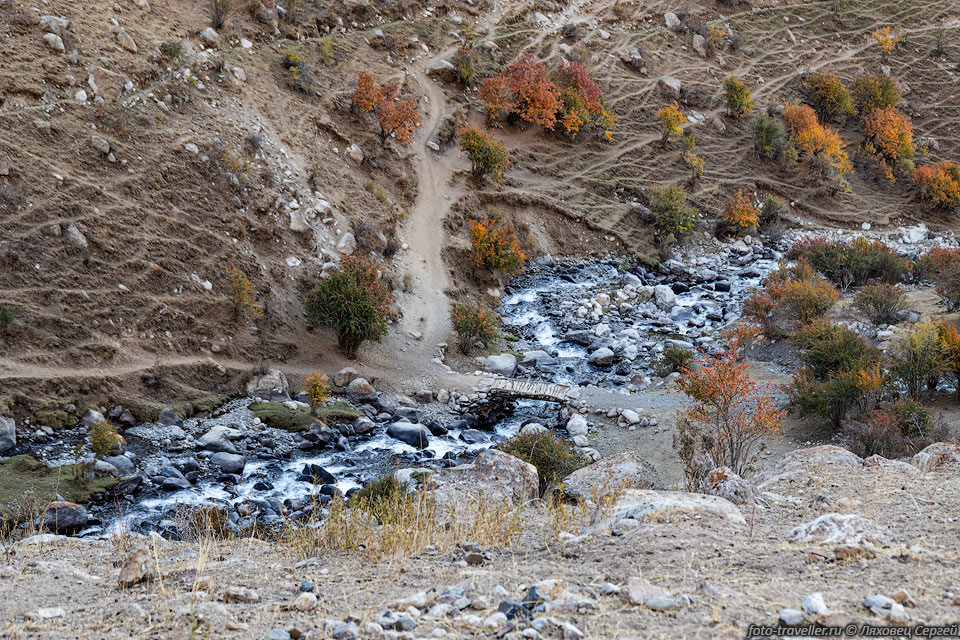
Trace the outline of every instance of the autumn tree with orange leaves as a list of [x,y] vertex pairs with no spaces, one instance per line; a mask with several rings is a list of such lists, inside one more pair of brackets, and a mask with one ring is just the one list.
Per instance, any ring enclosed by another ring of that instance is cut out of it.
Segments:
[[872,109],[864,120],[864,128],[867,138],[861,148],[861,155],[886,177],[891,182],[895,182],[899,176],[912,176],[916,167],[912,160],[914,152],[912,124],[907,116],[893,106]]
[[881,154],[893,161],[911,158],[914,153],[912,125],[909,118],[903,113],[891,105],[885,108],[872,110],[867,116],[864,125],[865,132]]
[[416,129],[420,124],[420,113],[416,102],[413,98],[401,96],[401,88],[399,83],[389,83],[385,85],[378,85],[372,73],[362,71],[358,73],[357,88],[352,97],[353,105],[364,112],[372,112],[380,127],[379,139],[382,145],[392,134],[400,145],[408,145],[413,142]]
[[917,167],[912,178],[918,189],[921,200],[945,209],[960,206],[960,165],[950,161],[942,161],[936,165]]
[[662,136],[661,141],[665,146],[670,141],[676,141],[681,139],[683,135],[682,126],[685,120],[683,115],[678,105],[676,102],[659,109],[656,114],[661,127]]
[[805,155],[820,180],[829,183],[832,193],[847,187],[846,177],[852,172],[852,165],[845,150],[845,145],[837,132],[826,125],[820,123],[814,110],[809,105],[796,105],[786,104],[783,111],[783,117],[787,127],[793,135],[796,145]]
[[742,189],[737,189],[733,199],[725,203],[723,214],[724,220],[740,228],[755,228],[759,222],[759,215],[760,209],[752,202],[750,193],[744,194]]
[[[685,444],[694,448],[687,452],[692,458],[705,457],[714,468],[725,466],[742,476],[752,467],[764,438],[780,436],[785,412],[777,407],[768,386],[757,385],[749,376],[746,363],[739,362],[736,352],[731,349],[715,355],[701,354],[697,367],[688,367],[677,380],[677,387],[694,402],[684,413],[678,429],[687,431],[674,438],[674,447]],[[702,460],[691,460],[702,465]],[[687,487],[694,491],[700,487]]]
[[552,80],[545,66],[531,53],[526,53],[521,58],[506,66],[498,76],[486,79],[481,83],[480,92],[491,116],[496,116],[501,110],[533,124],[539,125],[547,129],[552,129],[557,121],[557,114],[561,111],[562,105],[560,90]]
[[480,84],[480,95],[486,106],[490,118],[495,118],[504,112],[511,118],[517,118],[550,130],[558,129],[571,138],[588,125],[599,127],[607,139],[612,141],[616,118],[607,106],[598,84],[583,65],[577,62],[567,63],[556,72],[556,81],[552,79],[546,67],[531,53],[527,53],[503,69],[498,75],[487,78]]
[[605,106],[603,94],[596,82],[581,63],[570,62],[556,72],[561,100],[563,104],[560,123],[565,133],[573,137],[583,127],[592,122],[596,122],[605,129],[605,134],[608,139],[612,139],[613,116]]

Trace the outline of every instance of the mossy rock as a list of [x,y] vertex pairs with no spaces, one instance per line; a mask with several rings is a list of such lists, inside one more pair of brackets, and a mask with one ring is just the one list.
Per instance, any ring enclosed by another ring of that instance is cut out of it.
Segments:
[[68,501],[83,504],[89,502],[93,494],[109,491],[117,483],[117,479],[112,477],[89,477],[84,483],[74,477],[79,464],[64,465],[57,467],[50,467],[28,455],[16,455],[0,462],[0,504],[12,508],[21,503],[29,491],[36,500],[44,503],[54,500],[58,494]]
[[39,424],[48,426],[56,430],[72,424],[75,422],[66,411],[60,410],[43,410],[36,412],[36,419]]
[[319,409],[315,417],[307,407],[292,409],[279,402],[250,403],[249,408],[253,414],[270,427],[282,429],[293,432],[307,431],[313,422],[333,423],[344,422],[350,422],[365,414],[353,408],[345,402],[339,401]]

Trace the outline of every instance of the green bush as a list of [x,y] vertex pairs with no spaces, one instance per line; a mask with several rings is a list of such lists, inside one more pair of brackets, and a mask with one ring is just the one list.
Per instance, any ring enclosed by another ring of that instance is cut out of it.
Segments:
[[845,327],[819,319],[797,332],[791,339],[791,343],[798,347],[805,368],[797,372],[794,380],[793,395],[803,414],[830,418],[836,427],[840,427],[850,408],[870,390],[863,383],[863,379],[877,369],[882,357],[880,351],[867,343],[860,335]]
[[406,485],[391,473],[382,476],[351,495],[349,502],[350,506],[375,518],[380,525],[401,521],[414,505],[416,499],[414,495],[408,491]]
[[753,294],[745,300],[743,309],[744,315],[758,322],[765,334],[786,336],[822,317],[830,310],[841,295],[834,286],[817,275],[804,258],[799,258],[794,265],[788,266],[784,263],[766,279],[764,289]]
[[789,136],[782,120],[765,114],[759,114],[753,122],[753,133],[756,153],[760,157],[779,161],[784,168],[791,169],[797,165],[799,160],[799,154],[794,145],[791,137]]
[[821,122],[827,122],[837,119],[843,122],[847,116],[855,115],[857,111],[846,88],[836,75],[822,73],[809,74],[803,85],[810,91],[812,104],[817,111]]
[[452,306],[451,313],[452,327],[458,336],[458,344],[462,353],[468,354],[478,340],[488,346],[496,344],[501,338],[502,334],[499,328],[499,318],[496,313],[489,311],[474,303],[464,304],[459,303]]
[[787,256],[793,258],[804,257],[811,266],[844,290],[852,286],[860,286],[872,280],[877,280],[892,284],[902,280],[909,270],[908,261],[897,254],[896,250],[879,241],[872,241],[859,237],[848,243],[843,241],[818,238],[796,243]]
[[102,457],[110,455],[112,449],[121,441],[121,437],[111,423],[106,420],[102,420],[93,425],[90,429],[89,438],[91,448],[96,455]]
[[695,354],[693,350],[676,345],[672,345],[665,348],[661,357],[654,367],[656,374],[661,377],[666,377],[672,373],[682,371],[688,367],[691,362],[695,359]]
[[911,455],[935,442],[948,440],[950,432],[943,423],[935,419],[929,410],[917,402],[907,399],[901,399],[888,405],[861,421],[854,421],[845,425],[843,430],[848,448],[861,457],[879,455],[889,458],[896,458]]
[[901,95],[894,79],[888,76],[861,75],[855,80],[852,86],[852,96],[854,105],[861,116],[865,117],[876,109],[884,109],[888,107],[894,107],[899,103]]
[[0,306],[0,324],[12,324],[14,320],[14,316],[11,310],[6,306]]
[[899,319],[900,315],[906,308],[906,296],[902,290],[885,282],[872,285],[866,285],[858,291],[853,300],[853,306],[875,324],[895,324]]
[[405,484],[392,473],[389,473],[382,476],[373,481],[366,484],[351,495],[351,501],[356,503],[363,500],[372,505],[377,503],[395,499],[398,497],[406,497],[408,492]]
[[778,226],[788,211],[787,207],[783,201],[774,196],[767,196],[763,201],[760,216],[760,223],[761,227]]
[[339,350],[348,357],[354,358],[362,342],[370,340],[379,342],[387,332],[387,323],[391,316],[390,306],[394,300],[379,277],[378,267],[368,259],[361,257],[343,256],[337,271],[321,280],[316,287],[306,297],[305,308],[310,322],[316,326],[333,328],[337,333]]
[[650,208],[654,216],[654,222],[661,244],[668,246],[690,234],[694,227],[699,216],[698,210],[687,203],[687,195],[683,188],[678,186],[656,187],[650,189]]
[[555,488],[566,476],[589,463],[578,451],[551,432],[546,432],[520,434],[502,443],[499,448],[506,453],[533,465],[538,471],[541,497]]
[[825,380],[836,374],[857,370],[880,360],[880,351],[867,343],[859,334],[843,326],[821,320],[811,324],[797,332],[789,341],[800,350],[801,359],[818,380]]
[[930,322],[925,322],[912,327],[908,333],[895,340],[889,352],[891,360],[891,372],[896,380],[902,384],[911,399],[919,400],[925,389],[935,389],[940,378],[947,370],[947,366],[945,349],[938,326]]
[[741,118],[750,114],[753,109],[753,103],[751,94],[742,81],[734,77],[729,77],[724,82],[724,90],[728,111],[730,115],[736,118]]

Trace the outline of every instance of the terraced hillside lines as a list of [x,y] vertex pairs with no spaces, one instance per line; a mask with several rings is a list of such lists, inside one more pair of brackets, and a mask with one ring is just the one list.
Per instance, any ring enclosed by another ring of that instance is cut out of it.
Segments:
[[[519,166],[511,170],[512,191],[542,193],[641,251],[649,229],[623,204],[651,184],[687,184],[689,173],[679,149],[662,149],[654,113],[673,99],[657,86],[659,78],[669,75],[683,82],[682,110],[689,116],[694,110],[703,115],[703,124],[689,124],[686,129],[697,137],[697,152],[706,160],[706,173],[691,192],[691,199],[707,213],[717,214],[728,193],[737,188],[769,190],[796,204],[797,214],[827,223],[857,226],[864,220],[878,224],[930,215],[914,201],[908,184],[890,185],[859,166],[851,180],[852,192],[833,197],[809,182],[804,171],[784,172],[755,158],[749,121],[731,121],[720,99],[722,79],[730,75],[744,78],[760,110],[797,99],[803,72],[824,71],[840,75],[847,83],[861,73],[881,73],[881,59],[870,33],[881,25],[895,25],[904,41],[888,62],[892,75],[905,85],[906,108],[912,113],[917,135],[933,135],[941,145],[935,156],[955,157],[960,108],[949,83],[937,82],[935,78],[956,77],[949,52],[945,61],[932,56],[936,34],[943,28],[948,42],[956,41],[960,28],[952,3],[941,0],[930,3],[849,3],[839,24],[827,2],[756,7],[720,16],[712,7],[659,4],[653,7],[622,3],[614,13],[612,3],[571,2],[555,25],[604,15],[611,22],[581,23],[580,33],[569,39],[555,29],[535,29],[530,21],[500,26],[495,37],[507,61],[523,51],[534,51],[552,67],[579,56],[596,74],[619,121],[613,145],[586,138],[569,143],[533,130],[512,133],[507,125],[504,134]],[[723,49],[724,64],[698,56],[691,47],[691,33],[673,32],[663,27],[663,12],[688,10],[717,25],[730,25],[739,47]],[[621,63],[616,54],[636,48],[642,51],[649,75],[643,76]],[[853,123],[840,131],[852,155],[863,136]],[[715,119],[726,126],[724,134],[714,127]]]

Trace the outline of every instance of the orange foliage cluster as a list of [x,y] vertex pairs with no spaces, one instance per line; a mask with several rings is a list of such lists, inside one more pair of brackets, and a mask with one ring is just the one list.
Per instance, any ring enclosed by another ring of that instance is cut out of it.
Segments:
[[740,227],[749,228],[756,227],[759,222],[759,215],[760,209],[752,201],[749,193],[744,194],[742,189],[738,189],[733,200],[727,202],[724,207],[723,216],[724,219]]
[[481,83],[480,92],[491,114],[495,115],[502,110],[512,113],[529,122],[551,129],[555,126],[558,113],[561,109],[560,90],[551,79],[545,66],[531,53],[526,53],[521,58],[506,66],[498,76],[486,79]]
[[372,73],[360,71],[357,80],[357,89],[352,96],[353,104],[363,112],[373,112],[381,129],[380,134],[381,144],[393,134],[400,144],[407,145],[412,143],[416,129],[420,124],[420,113],[416,101],[409,97],[401,97],[401,88],[398,82],[384,85],[378,85]]
[[700,367],[686,369],[677,380],[677,387],[695,403],[684,413],[696,430],[713,444],[707,452],[716,467],[727,466],[739,474],[746,473],[756,454],[758,445],[763,438],[780,436],[785,412],[777,407],[768,387],[758,385],[749,377],[747,364],[739,361],[733,349],[717,355],[702,355]]
[[657,117],[660,123],[663,136],[663,142],[679,140],[682,136],[682,125],[684,121],[683,115],[677,103],[673,103],[663,107],[657,111]]
[[328,376],[316,369],[310,376],[304,378],[304,390],[311,399],[311,403],[315,406],[322,405],[331,395],[331,391]]
[[909,118],[892,105],[882,109],[874,109],[868,114],[864,124],[865,131],[882,154],[889,159],[894,161],[911,158],[914,154],[912,125]]
[[795,140],[798,147],[824,169],[823,173],[834,173],[836,178],[842,179],[853,171],[848,155],[844,150],[845,145],[837,132],[829,127],[820,123],[813,109],[806,105],[788,105],[784,108],[783,117]]
[[477,265],[505,275],[513,274],[521,268],[526,258],[525,254],[517,238],[513,227],[504,223],[497,217],[490,217],[483,221],[479,221],[471,225],[471,241]]
[[742,323],[738,323],[735,327],[721,331],[728,348],[730,350],[736,354],[738,361],[743,361],[747,354],[754,344],[761,342],[765,339],[761,334],[759,327],[752,324]]
[[782,266],[767,278],[764,290],[753,294],[745,300],[743,310],[745,315],[759,322],[764,332],[771,335],[787,335],[807,325],[826,314],[840,297],[840,292],[834,286],[817,275],[805,258],[800,257],[792,267]]
[[899,36],[894,32],[890,26],[886,26],[876,30],[871,34],[877,43],[877,45],[883,55],[888,56],[893,53],[899,40]]
[[936,165],[917,167],[913,175],[914,182],[919,189],[921,199],[939,207],[948,208],[960,205],[960,165],[950,161],[942,161]]
[[532,53],[527,53],[508,65],[496,76],[484,79],[480,86],[480,93],[491,117],[495,117],[502,111],[549,130],[553,130],[559,125],[565,134],[573,136],[585,125],[595,122],[605,129],[606,138],[612,139],[612,128],[616,118],[605,108],[602,91],[581,63],[575,62],[569,63],[557,71],[557,81],[552,80],[546,68]]

